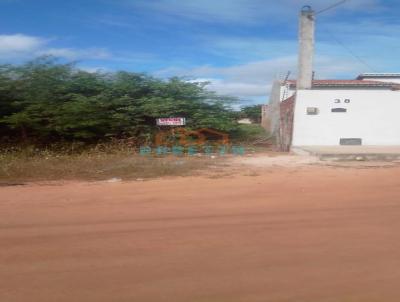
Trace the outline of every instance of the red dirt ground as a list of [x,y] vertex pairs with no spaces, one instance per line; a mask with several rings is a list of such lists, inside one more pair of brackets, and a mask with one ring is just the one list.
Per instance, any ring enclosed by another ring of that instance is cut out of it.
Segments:
[[239,176],[216,179],[204,177],[177,178],[140,182],[100,183],[68,183],[60,185],[35,185],[0,188],[0,302],[111,302],[208,302],[291,301],[295,302],[400,301],[400,167],[369,169],[317,167],[300,168],[275,168],[260,172],[258,176]]

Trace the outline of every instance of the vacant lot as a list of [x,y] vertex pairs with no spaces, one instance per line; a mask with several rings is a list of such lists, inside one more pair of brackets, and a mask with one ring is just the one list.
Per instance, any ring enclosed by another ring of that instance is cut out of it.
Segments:
[[400,301],[400,257],[400,168],[396,166],[376,168],[349,168],[307,165],[271,166],[259,168],[227,168],[226,174],[191,177],[182,177],[145,181],[110,183],[102,182],[93,183],[73,182],[0,187],[0,302],[69,302],[73,301],[92,302],[158,302],[291,301],[295,302],[370,301]]
[[121,179],[126,180],[134,180],[140,177],[144,179],[168,176],[179,176],[192,175],[201,170],[206,169],[210,166],[220,165],[223,159],[213,159],[208,156],[162,156],[158,157],[154,156],[141,156],[128,151],[111,153],[103,152],[83,152],[79,154],[58,154],[54,152],[44,152],[37,154],[24,154],[23,152],[7,153],[0,153],[0,186],[37,181],[72,180],[90,181],[97,180]]

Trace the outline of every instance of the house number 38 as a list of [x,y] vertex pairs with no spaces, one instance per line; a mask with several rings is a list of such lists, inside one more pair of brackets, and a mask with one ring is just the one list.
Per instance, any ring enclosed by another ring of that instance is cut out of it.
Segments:
[[[335,103],[337,104],[342,103],[342,100],[340,99],[335,99],[334,102]],[[347,104],[351,102],[350,99],[345,99],[344,98],[343,103],[347,103]]]

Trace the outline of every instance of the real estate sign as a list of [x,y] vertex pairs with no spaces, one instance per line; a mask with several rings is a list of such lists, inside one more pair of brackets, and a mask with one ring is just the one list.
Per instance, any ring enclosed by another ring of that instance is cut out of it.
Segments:
[[156,121],[158,126],[182,126],[186,124],[186,119],[184,118],[178,117],[174,117],[172,118],[158,118]]

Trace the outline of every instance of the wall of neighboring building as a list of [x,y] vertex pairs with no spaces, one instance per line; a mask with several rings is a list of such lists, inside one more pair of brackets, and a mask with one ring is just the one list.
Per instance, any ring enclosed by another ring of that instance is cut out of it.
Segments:
[[281,151],[290,151],[291,143],[292,143],[293,125],[294,110],[295,102],[295,95],[285,100],[280,103],[280,130],[278,142]]
[[[299,146],[322,145],[329,146],[340,145],[340,138],[362,138],[362,145],[400,145],[400,92],[388,90],[348,90],[333,89],[329,90],[298,90],[296,98],[296,104],[294,116],[294,124],[292,146]],[[318,108],[318,115],[307,115],[307,108]],[[342,108],[347,110],[347,112],[331,112],[335,108]]]
[[262,120],[261,125],[274,136],[279,136],[280,122],[280,103],[285,100],[291,97],[295,94],[295,88],[290,87],[289,83],[285,83],[281,81],[274,81],[273,85],[271,90],[269,104],[262,107]]
[[268,122],[268,129],[272,135],[277,136],[279,135],[280,115],[281,89],[282,83],[279,81],[274,81],[271,91],[270,98],[267,111],[265,117]]
[[293,86],[292,88],[289,83],[281,83],[280,92],[280,101],[282,101],[289,98],[295,94],[296,90]]
[[371,77],[367,77],[369,78],[365,78],[364,80],[369,81],[375,81],[384,82],[395,83],[399,83],[400,85],[400,78],[394,78],[386,77],[388,78],[382,77],[375,77],[377,78]]
[[269,116],[268,112],[269,108],[269,106],[267,105],[262,105],[261,110],[261,126],[269,132],[270,132],[271,128]]

